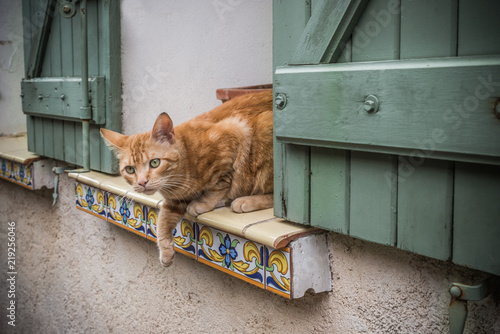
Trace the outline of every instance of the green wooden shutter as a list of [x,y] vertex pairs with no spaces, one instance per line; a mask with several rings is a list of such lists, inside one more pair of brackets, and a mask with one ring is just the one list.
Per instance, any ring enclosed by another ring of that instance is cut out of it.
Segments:
[[[81,59],[82,55],[81,44],[80,1],[55,1],[23,0],[24,53],[25,57],[25,79],[21,82],[23,112],[27,115],[28,149],[39,154],[77,165],[83,165],[82,150],[82,131],[81,118],[90,116],[82,115],[81,110],[83,99],[81,84]],[[119,1],[102,1],[92,0],[87,3],[89,92],[91,112],[90,119],[90,167],[95,170],[116,174],[116,160],[101,140],[99,132],[101,126],[117,131],[121,131],[121,80],[120,57],[120,16]],[[62,7],[67,5],[66,10],[74,6],[75,15],[67,18]]]
[[[446,260],[500,275],[500,196],[500,121],[495,114],[495,106],[500,102],[500,44],[496,35],[500,25],[494,14],[500,9],[498,2],[465,0],[449,1],[371,0],[313,1],[274,1],[274,94],[282,103],[274,109],[275,147],[275,213],[292,221],[316,226],[439,259]],[[378,99],[378,111],[373,110],[367,99],[372,94]]]

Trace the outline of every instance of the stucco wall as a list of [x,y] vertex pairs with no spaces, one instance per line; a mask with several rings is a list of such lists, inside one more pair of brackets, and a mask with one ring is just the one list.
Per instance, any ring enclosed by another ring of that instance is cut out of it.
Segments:
[[[329,251],[334,291],[288,301],[181,255],[177,255],[175,264],[167,269],[159,265],[156,244],[76,209],[74,201],[74,181],[63,176],[61,180],[59,203],[53,208],[51,191],[29,191],[0,179],[0,322],[0,333],[327,333],[446,333],[448,328],[449,282],[476,283],[486,276],[482,273],[333,233],[328,234]],[[215,95],[215,88],[266,83],[271,81],[271,1],[144,1],[122,0],[122,57],[124,105],[123,112],[124,133],[131,133],[149,130],[158,112],[167,111],[178,124],[218,104]],[[500,333],[500,309],[491,296],[470,306],[467,333]],[[17,271],[16,292],[16,328],[7,325],[8,286],[7,281],[7,234],[9,221],[16,222]],[[18,79],[10,79],[9,84],[0,86],[1,108],[1,124],[13,114],[20,115]],[[8,16],[10,33],[20,32],[20,6],[1,0],[0,37],[8,34],[4,18]],[[12,69],[14,78],[22,78],[22,65]],[[23,122],[13,121],[8,129],[23,128]],[[2,72],[7,59],[3,50],[1,56]]]
[[[298,300],[289,301],[178,254],[174,265],[164,269],[159,263],[155,244],[113,225],[78,210],[74,206],[74,182],[64,177],[60,185],[61,195],[57,207],[51,208],[51,193],[46,191],[32,192],[0,180],[0,202],[1,222],[0,300],[1,310],[0,333],[277,333],[446,333],[449,298],[448,284],[453,281],[473,284],[484,275],[460,267],[332,233],[328,236],[333,282],[333,292],[306,296]],[[17,267],[16,298],[16,332],[7,325],[6,310],[7,295],[6,278],[7,221],[16,221]],[[499,308],[490,297],[471,305],[467,333],[500,333]]]

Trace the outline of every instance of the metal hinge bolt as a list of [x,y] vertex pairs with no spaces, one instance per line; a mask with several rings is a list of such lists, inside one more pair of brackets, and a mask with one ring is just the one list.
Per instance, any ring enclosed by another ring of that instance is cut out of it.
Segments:
[[285,94],[282,93],[278,93],[275,99],[275,105],[277,109],[282,110],[284,109],[287,103],[287,99]]
[[66,18],[71,18],[76,15],[76,9],[75,4],[71,1],[63,1],[60,6],[59,9],[62,16]]
[[379,108],[379,102],[378,98],[374,95],[368,95],[365,100],[364,105],[364,110],[368,113],[372,114],[377,112]]

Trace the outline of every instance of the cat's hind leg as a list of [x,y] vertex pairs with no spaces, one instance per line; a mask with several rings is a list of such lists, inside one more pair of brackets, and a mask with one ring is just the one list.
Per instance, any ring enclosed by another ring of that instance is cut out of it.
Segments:
[[231,203],[231,207],[233,211],[239,213],[250,212],[258,210],[268,209],[273,207],[273,194],[265,194],[263,195],[254,195],[241,197],[237,198]]

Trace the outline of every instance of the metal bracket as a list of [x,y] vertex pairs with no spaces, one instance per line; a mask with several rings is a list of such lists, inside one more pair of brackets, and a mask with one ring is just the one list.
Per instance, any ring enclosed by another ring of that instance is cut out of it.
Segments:
[[467,308],[467,301],[478,301],[483,299],[490,294],[489,282],[490,278],[481,283],[473,286],[456,283],[452,283],[449,291],[452,297],[450,304],[449,317],[449,322],[450,334],[462,334],[464,330],[468,311]]
[[80,173],[90,172],[86,169],[75,169],[65,166],[67,167],[54,167],[52,170],[55,175],[54,180],[54,181],[53,204],[51,205],[55,206],[58,196],[58,191],[59,175],[65,172]]
[[53,200],[53,204],[51,205],[55,206],[58,196],[58,188],[59,178],[59,174],[63,173],[67,170],[72,168],[69,167],[54,167],[52,170],[55,175],[54,180],[54,185]]

